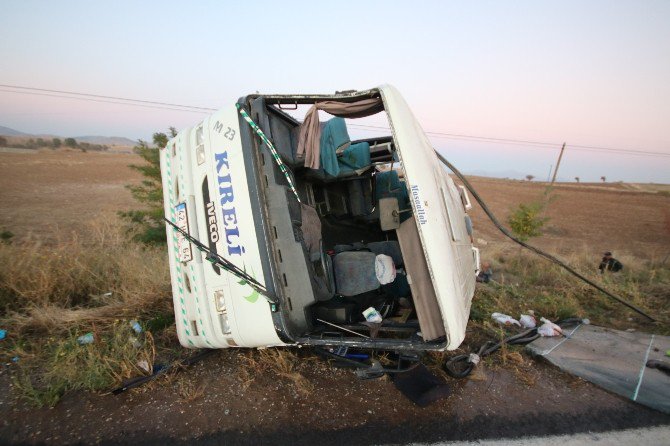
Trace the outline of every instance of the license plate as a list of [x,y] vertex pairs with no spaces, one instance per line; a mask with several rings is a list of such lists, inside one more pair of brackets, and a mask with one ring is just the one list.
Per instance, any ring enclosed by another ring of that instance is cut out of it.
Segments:
[[[187,262],[192,260],[192,252],[191,243],[185,238],[181,232],[177,232],[177,239],[179,258],[181,262]],[[175,207],[176,215],[176,225],[181,229],[188,234],[189,232],[186,203],[180,203]]]

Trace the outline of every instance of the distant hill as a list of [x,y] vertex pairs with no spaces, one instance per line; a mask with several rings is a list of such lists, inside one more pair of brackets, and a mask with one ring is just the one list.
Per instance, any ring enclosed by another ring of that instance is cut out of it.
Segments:
[[125,137],[119,137],[113,136],[109,137],[105,136],[77,136],[73,138],[79,142],[87,142],[93,144],[99,144],[111,146],[113,145],[122,146],[135,146],[138,142]]
[[[91,144],[97,144],[111,146],[129,146],[131,147],[136,145],[137,141],[125,137],[109,136],[97,136],[87,135],[85,136],[77,136],[73,138],[79,142],[85,142]],[[7,136],[13,136],[41,138],[48,138],[57,137],[64,139],[65,137],[57,135],[37,134],[31,134],[19,131],[8,127],[0,126],[0,135]]]
[[0,126],[0,135],[11,136],[28,136],[28,134],[9,128],[8,127]]

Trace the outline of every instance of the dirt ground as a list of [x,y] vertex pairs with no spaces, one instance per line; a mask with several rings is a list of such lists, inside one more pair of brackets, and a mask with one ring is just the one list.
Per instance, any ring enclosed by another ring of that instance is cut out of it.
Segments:
[[251,383],[245,384],[240,378],[240,351],[220,351],[180,374],[119,395],[70,394],[53,409],[34,409],[23,402],[8,399],[10,381],[7,368],[1,372],[0,438],[6,443],[47,444],[79,443],[130,444],[306,444],[382,444],[459,439],[467,440],[549,434],[602,431],[670,423],[670,417],[610,394],[590,384],[562,373],[550,366],[527,358],[515,372],[500,366],[487,369],[481,380],[450,380],[452,395],[426,408],[419,408],[401,395],[388,378],[366,381],[358,380],[351,371],[334,369],[317,361],[304,368],[303,374],[315,387],[307,396],[286,379],[269,373],[256,375]]
[[[522,363],[487,367],[481,380],[448,380],[452,395],[426,408],[419,408],[402,396],[388,378],[361,382],[350,371],[333,369],[318,360],[307,363],[300,371],[314,386],[310,393],[301,392],[292,381],[270,372],[255,374],[250,382],[242,380],[243,351],[218,351],[191,368],[143,387],[114,396],[77,392],[67,395],[54,409],[36,409],[12,394],[16,365],[0,365],[0,443],[51,444],[75,443],[154,444],[165,443],[238,444],[362,444],[399,443],[456,439],[472,440],[538,434],[602,431],[670,423],[670,417],[635,404],[561,372],[547,364],[524,357]],[[124,185],[140,177],[126,165],[140,160],[134,155],[51,151],[28,153],[0,153],[0,230],[10,230],[18,237],[48,237],[56,231],[82,231],[87,221],[137,206]],[[547,235],[537,239],[537,244],[566,254],[592,248],[596,259],[604,249],[646,258],[665,255],[670,246],[669,216],[670,198],[652,188],[618,184],[579,185],[558,185],[548,215],[551,219]],[[538,198],[545,187],[539,183],[476,178],[471,181],[503,222],[512,206]],[[473,215],[477,237],[489,242],[501,239],[476,206]]]
[[0,203],[2,203],[0,215],[0,231],[9,230],[18,238],[31,237],[42,239],[52,237],[58,233],[69,235],[70,231],[85,234],[85,227],[90,221],[100,218],[111,218],[117,211],[138,208],[125,184],[140,180],[140,175],[127,165],[142,161],[137,155],[57,150],[26,150],[19,153],[0,153]]
[[[562,255],[592,250],[596,261],[603,251],[612,251],[616,256],[628,254],[641,259],[658,259],[666,256],[670,248],[670,187],[666,185],[643,185],[619,183],[593,184],[560,183],[553,188],[551,201],[546,214],[549,219],[543,236],[533,239],[532,243]],[[539,201],[547,187],[546,183],[475,177],[469,180],[504,225],[510,212],[522,202]],[[473,203],[472,217],[475,225],[475,238],[498,241],[505,237],[493,226],[479,207]]]

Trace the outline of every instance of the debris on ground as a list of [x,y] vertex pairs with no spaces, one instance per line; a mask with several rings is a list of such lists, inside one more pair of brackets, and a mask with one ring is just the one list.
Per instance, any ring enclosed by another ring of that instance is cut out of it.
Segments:
[[131,327],[137,334],[139,334],[143,332],[143,330],[141,326],[137,320],[133,320],[129,322]]
[[92,344],[95,341],[94,336],[92,332],[90,332],[78,337],[76,342],[80,345]]
[[152,369],[149,365],[148,361],[144,360],[141,360],[136,363],[136,364],[139,368],[148,373],[152,373]]
[[552,337],[564,335],[561,327],[544,318],[541,318],[541,322],[544,324],[538,328],[537,332],[540,336],[545,337]]
[[435,375],[426,368],[423,364],[420,363],[405,373],[391,374],[391,379],[396,388],[407,398],[420,407],[425,407],[438,400],[448,397],[451,393],[450,386],[441,378]]
[[529,310],[528,314],[521,314],[519,320],[520,323],[523,328],[534,328],[537,326],[537,322],[534,316],[534,312]]
[[514,325],[521,326],[520,322],[517,320],[508,315],[495,312],[497,313],[492,313],[492,318],[497,322],[504,325]]

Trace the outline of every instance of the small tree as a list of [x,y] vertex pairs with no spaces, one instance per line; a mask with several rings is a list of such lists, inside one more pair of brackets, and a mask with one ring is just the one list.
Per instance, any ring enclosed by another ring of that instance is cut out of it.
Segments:
[[575,180],[578,184],[580,181],[580,177],[576,176],[575,179]]
[[601,176],[601,178],[600,178],[603,183],[607,182],[606,181],[606,176]]
[[508,218],[508,222],[513,232],[520,240],[525,241],[533,237],[542,235],[541,229],[549,219],[541,215],[546,205],[542,202],[533,202],[528,204],[522,203],[512,213]]
[[59,148],[62,144],[62,142],[60,138],[53,138],[52,141],[52,147],[55,149]]
[[525,177],[527,181],[532,181],[535,177],[532,175],[526,175],[526,177]]
[[[668,235],[670,235],[670,212],[666,211],[665,214],[665,230]],[[670,256],[670,251],[664,258],[662,262],[660,263],[664,266]]]
[[65,146],[72,148],[75,148],[77,145],[77,141],[73,138],[66,138],[64,141]]
[[[164,212],[162,182],[160,168],[160,157],[159,150],[167,145],[168,135],[164,133],[153,133],[153,147],[143,140],[139,140],[137,145],[132,149],[146,162],[142,164],[136,164],[128,166],[142,174],[144,178],[140,184],[127,186],[136,200],[145,205],[143,210],[133,210],[121,213],[137,231],[136,240],[145,243],[165,243],[166,239],[165,225],[163,221]],[[176,136],[177,132],[174,127],[169,127],[170,138]]]
[[8,141],[7,140],[4,136],[0,136],[0,147],[6,147],[8,145]]

